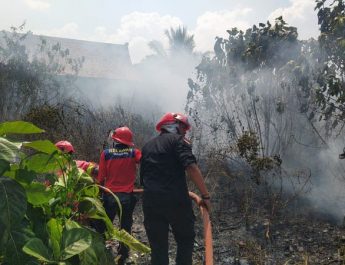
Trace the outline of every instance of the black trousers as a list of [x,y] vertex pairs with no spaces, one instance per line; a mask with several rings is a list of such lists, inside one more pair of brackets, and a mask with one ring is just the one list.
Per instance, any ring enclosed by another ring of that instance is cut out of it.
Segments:
[[[123,229],[129,233],[131,233],[131,229],[133,222],[133,213],[137,200],[133,193],[114,193],[119,199],[121,203],[122,209],[122,217],[120,221],[120,228]],[[119,207],[114,197],[110,194],[103,194],[103,205],[108,216],[111,221],[115,220],[116,215],[119,216]],[[120,242],[118,250],[118,254],[124,259],[128,258],[129,251],[128,247],[124,244]],[[103,234],[106,229],[105,223],[101,220],[97,220],[94,226],[97,232]]]
[[143,204],[144,218],[144,224],[150,245],[151,249],[151,265],[169,265],[168,248],[169,243],[168,240],[169,227],[171,227],[175,240],[177,244],[176,265],[192,265],[192,257],[195,234],[194,227],[195,218],[191,204],[168,206],[155,206],[149,203],[145,203],[145,199]]

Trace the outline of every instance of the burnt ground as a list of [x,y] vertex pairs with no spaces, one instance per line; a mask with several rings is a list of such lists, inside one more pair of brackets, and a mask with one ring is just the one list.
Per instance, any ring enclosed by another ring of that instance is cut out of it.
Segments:
[[[291,264],[345,264],[345,229],[340,225],[333,223],[325,217],[302,214],[289,213],[275,217],[273,221],[269,221],[266,217],[267,213],[262,209],[244,219],[244,214],[234,205],[223,209],[214,209],[211,218],[213,229],[214,265],[228,265],[232,264],[236,265],[265,264],[265,265],[276,264],[286,265]],[[203,231],[201,219],[196,208],[195,212],[197,217],[196,228],[197,236],[195,242],[194,261],[194,265],[203,265],[203,239],[202,235]],[[135,211],[133,230],[133,235],[142,242],[148,243],[143,225],[143,219],[140,200]],[[149,255],[141,255],[132,251],[129,264],[136,264],[149,265]],[[170,264],[175,264],[174,260],[176,249],[172,236],[170,239]],[[113,249],[115,250],[116,242],[113,242]]]
[[[306,196],[312,187],[309,181],[310,175],[299,172],[290,177],[283,174],[275,175],[265,175],[261,182],[250,174],[237,174],[228,173],[221,164],[208,174],[209,178],[206,181],[211,195],[212,209],[211,217],[213,238],[214,260],[214,265],[309,265],[320,264],[345,265],[345,220],[339,220],[341,213],[335,217],[321,211],[315,203]],[[193,259],[193,265],[204,265],[203,227],[199,210],[195,208],[196,220],[196,235]],[[133,235],[142,242],[148,243],[143,225],[143,217],[140,199],[135,210],[133,230]],[[149,265],[149,255],[142,256],[132,251],[132,264]],[[174,260],[176,251],[176,246],[171,235],[169,256],[171,265],[175,264]],[[293,189],[281,186],[289,180],[297,184]],[[334,208],[342,208],[334,201],[330,204]],[[210,175],[219,177],[210,178]],[[188,187],[193,191],[193,186]]]

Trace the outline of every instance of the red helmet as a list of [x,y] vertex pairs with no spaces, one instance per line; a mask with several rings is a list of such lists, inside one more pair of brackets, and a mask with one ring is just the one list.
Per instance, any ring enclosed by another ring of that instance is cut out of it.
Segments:
[[70,142],[66,141],[60,141],[55,144],[55,145],[57,148],[63,152],[70,153],[74,153],[75,151],[73,146]]
[[162,116],[162,117],[159,121],[156,126],[156,130],[158,131],[162,131],[161,130],[162,125],[168,124],[172,124],[178,122],[183,123],[186,127],[186,131],[188,131],[191,127],[190,122],[189,124],[187,116],[180,113],[175,113],[169,112]]
[[126,145],[130,146],[134,146],[133,139],[133,135],[131,131],[128,127],[119,127],[121,128],[117,128],[112,135],[112,139]]

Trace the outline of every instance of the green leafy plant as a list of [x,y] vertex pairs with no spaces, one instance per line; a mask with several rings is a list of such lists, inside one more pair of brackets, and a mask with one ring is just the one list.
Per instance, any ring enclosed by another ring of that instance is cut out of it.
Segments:
[[14,122],[7,122],[0,124],[0,264],[24,264],[114,264],[111,254],[106,250],[103,237],[89,227],[89,221],[93,219],[102,219],[107,226],[106,239],[116,239],[123,242],[133,249],[142,252],[146,253],[151,250],[123,230],[118,230],[107,216],[99,197],[99,186],[95,184],[90,176],[78,169],[74,161],[70,156],[60,152],[50,141],[40,140],[29,142],[15,142],[10,140],[9,136],[13,134],[25,134],[42,133],[41,129],[28,122],[18,121]]

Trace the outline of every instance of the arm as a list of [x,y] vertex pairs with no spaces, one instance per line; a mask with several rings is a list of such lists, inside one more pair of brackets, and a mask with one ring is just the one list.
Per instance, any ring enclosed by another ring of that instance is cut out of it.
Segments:
[[196,163],[190,164],[192,165],[187,166],[186,170],[189,177],[192,181],[197,187],[203,197],[204,196],[209,195],[200,170]]
[[97,183],[101,185],[104,185],[105,175],[106,171],[105,173],[106,168],[105,165],[104,150],[101,154],[100,160],[99,162],[98,175],[96,179]]
[[210,197],[204,181],[200,170],[196,163],[191,163],[193,164],[188,165],[186,169],[186,171],[189,177],[192,181],[197,187],[201,194],[202,200],[202,202],[209,212],[211,211]]
[[192,181],[197,187],[201,194],[202,199],[201,204],[205,206],[210,213],[211,210],[210,197],[204,181],[200,170],[196,163],[196,159],[192,152],[192,148],[190,142],[181,136],[177,141],[176,147],[175,149],[175,153],[178,158],[180,162],[184,167],[189,177]]

